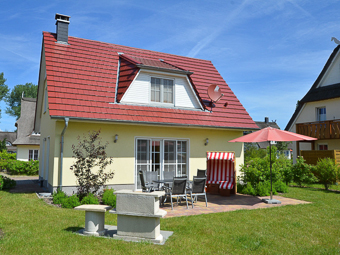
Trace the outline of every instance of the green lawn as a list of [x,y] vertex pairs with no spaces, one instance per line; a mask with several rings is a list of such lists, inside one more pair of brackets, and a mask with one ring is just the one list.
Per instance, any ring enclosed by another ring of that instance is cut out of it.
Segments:
[[[34,194],[16,194],[0,191],[0,227],[4,233],[0,240],[0,254],[133,254],[273,254],[340,254],[340,193],[308,188],[289,188],[289,192],[285,196],[313,202],[310,204],[286,206],[267,209],[245,210],[205,215],[161,219],[161,229],[175,232],[163,246],[144,243],[133,243],[102,238],[80,236],[71,232],[76,229],[84,227],[84,212],[70,209],[62,209],[47,205]],[[106,213],[106,224],[116,225],[116,215]]]

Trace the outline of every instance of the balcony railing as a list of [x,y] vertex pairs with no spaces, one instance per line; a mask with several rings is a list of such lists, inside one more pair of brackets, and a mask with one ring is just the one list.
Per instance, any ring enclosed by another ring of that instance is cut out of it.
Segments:
[[329,121],[323,121],[306,123],[302,123],[296,124],[296,133],[316,138],[320,140],[327,139],[340,139],[340,120],[331,120]]

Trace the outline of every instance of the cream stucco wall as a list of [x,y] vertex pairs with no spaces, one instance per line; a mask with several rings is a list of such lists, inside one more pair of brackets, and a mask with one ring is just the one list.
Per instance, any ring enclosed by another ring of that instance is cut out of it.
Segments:
[[[113,179],[108,185],[130,184],[134,185],[136,180],[135,169],[135,139],[143,137],[148,138],[161,138],[188,139],[189,143],[189,174],[190,178],[195,175],[198,168],[202,169],[206,169],[206,151],[234,151],[236,155],[237,172],[240,164],[243,164],[243,143],[227,143],[231,139],[242,136],[242,131],[227,131],[216,129],[185,128],[137,125],[109,124],[70,121],[64,137],[64,152],[62,182],[62,186],[75,186],[75,176],[69,167],[76,161],[72,157],[72,145],[77,143],[77,136],[82,135],[91,130],[96,130],[101,129],[101,136],[103,140],[109,142],[107,149],[107,154],[113,158],[113,164],[106,169],[114,170],[115,174]],[[50,163],[54,162],[53,171],[53,183],[51,183],[55,188],[58,184],[58,170],[60,147],[60,135],[65,125],[63,121],[57,121],[55,126],[54,159]],[[117,143],[113,142],[115,134],[119,135]],[[209,138],[209,144],[205,146],[205,138]]]
[[16,156],[17,160],[26,161],[28,161],[29,155],[29,150],[38,150],[38,157],[40,154],[39,145],[17,145],[17,152]]

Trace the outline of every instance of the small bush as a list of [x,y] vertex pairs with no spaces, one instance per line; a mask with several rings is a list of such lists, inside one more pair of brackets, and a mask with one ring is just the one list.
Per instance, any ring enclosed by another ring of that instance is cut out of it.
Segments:
[[[266,182],[261,182],[257,184],[256,189],[255,188],[256,195],[261,196],[269,196],[270,194],[271,189],[271,185],[270,181],[264,181]],[[273,194],[275,194],[276,195],[277,193],[273,184],[272,190]]]
[[247,194],[255,196],[256,194],[255,190],[250,183],[245,184],[247,185],[243,185],[243,189],[242,187],[241,191],[237,191],[243,194]]
[[336,165],[334,160],[329,158],[322,158],[324,159],[319,159],[316,166],[313,170],[315,174],[319,180],[320,183],[324,185],[325,189],[328,190],[329,186],[335,183],[337,180],[339,176],[339,167]]
[[62,209],[63,208],[73,208],[80,205],[79,199],[77,195],[75,194],[69,197],[67,197],[61,200]]
[[103,195],[102,200],[105,205],[108,205],[113,207],[114,209],[116,206],[116,195],[114,194],[114,190],[112,189],[105,189]]
[[96,197],[91,193],[90,193],[82,199],[81,203],[82,205],[85,204],[99,204],[99,201],[97,197]]
[[295,163],[292,167],[292,178],[295,183],[296,183],[301,187],[303,183],[308,184],[316,182],[317,180],[311,170],[312,170],[312,166],[308,164],[306,164],[304,159],[302,158],[304,157],[297,157],[296,164]]
[[276,191],[280,193],[286,193],[288,192],[288,188],[286,184],[285,183],[281,181],[278,181],[273,184],[273,189],[275,188]]
[[16,181],[9,178],[5,176],[0,175],[0,190],[5,189],[10,189],[16,186]]
[[62,201],[67,198],[67,195],[62,191],[58,189],[56,193],[55,191],[52,196],[53,196],[53,203],[56,204],[62,204]]

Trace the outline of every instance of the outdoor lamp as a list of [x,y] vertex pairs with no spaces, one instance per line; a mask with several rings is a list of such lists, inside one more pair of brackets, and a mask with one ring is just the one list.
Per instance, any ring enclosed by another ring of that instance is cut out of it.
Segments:
[[118,140],[118,134],[116,134],[114,140],[114,142],[115,144]]
[[209,142],[209,139],[207,137],[205,141],[205,146],[207,146]]

